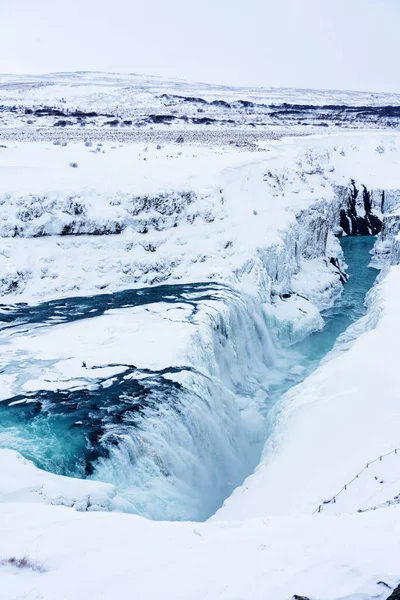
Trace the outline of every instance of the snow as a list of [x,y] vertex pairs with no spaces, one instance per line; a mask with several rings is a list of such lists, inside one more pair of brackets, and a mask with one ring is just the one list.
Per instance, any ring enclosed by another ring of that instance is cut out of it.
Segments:
[[[372,189],[375,209],[379,215],[381,189],[393,190],[391,202],[395,202],[394,190],[400,188],[398,171],[399,137],[394,134],[343,134],[268,144],[255,153],[229,147],[218,148],[178,145],[157,150],[155,146],[129,144],[114,148],[104,143],[105,154],[79,143],[57,146],[47,143],[14,143],[0,152],[0,229],[1,233],[0,256],[1,272],[0,289],[10,302],[31,301],[50,298],[168,282],[213,280],[231,283],[253,294],[288,291],[291,283],[303,289],[301,281],[309,267],[292,256],[295,243],[304,259],[318,258],[325,253],[326,233],[336,222],[342,196],[352,178]],[[306,277],[305,286],[319,273],[313,300],[317,303],[321,290],[335,286],[324,266],[315,261],[314,276]],[[323,304],[329,304],[338,291],[327,291]],[[337,254],[338,248],[328,239],[331,255]],[[386,149],[382,154],[375,150],[380,146]],[[69,167],[70,162],[77,162],[78,168]]]
[[250,88],[221,86],[202,83],[195,83],[173,79],[168,80],[159,77],[134,74],[102,73],[94,72],[82,72],[80,73],[56,73],[45,75],[0,75],[2,101],[9,99],[10,103],[22,103],[30,100],[54,103],[62,99],[72,105],[86,102],[88,106],[93,105],[97,107],[111,107],[115,101],[116,105],[132,103],[132,96],[145,103],[163,93],[171,94],[180,93],[189,96],[201,95],[211,101],[216,99],[266,101],[275,104],[282,102],[291,102],[295,104],[334,104],[355,106],[360,105],[375,105],[379,106],[399,103],[399,94],[359,92],[340,90],[313,90],[280,88]]
[[[173,145],[163,145],[159,150],[155,144],[115,144],[108,142],[87,146],[83,143],[70,142],[65,146],[42,142],[33,143],[11,142],[0,153],[0,171],[2,191],[19,196],[62,193],[66,196],[83,190],[90,203],[90,193],[102,196],[103,204],[92,208],[102,214],[107,207],[104,196],[109,199],[112,193],[137,195],[158,193],[190,188],[200,180],[205,189],[209,183],[213,183],[224,167],[240,162],[244,162],[247,157],[252,156],[252,152],[224,151],[217,148],[210,148],[199,146]],[[70,167],[70,163],[77,163],[77,168]],[[109,204],[108,210],[113,210]]]
[[299,296],[294,295],[289,298],[284,300],[280,298],[275,299],[273,304],[266,305],[265,309],[272,327],[275,327],[282,339],[288,339],[294,342],[301,340],[305,337],[305,332],[312,331],[317,331],[323,327],[323,320],[319,311],[316,306]]
[[[299,193],[285,198],[286,190],[271,193],[271,183],[265,180],[265,165],[271,164],[282,170],[281,152],[290,152],[291,147],[276,150],[272,147],[260,153],[243,152],[229,148],[223,150],[189,147],[173,155],[153,148],[146,153],[148,160],[142,164],[137,160],[143,146],[131,145],[95,155],[83,144],[70,145],[66,148],[38,143],[16,144],[0,155],[5,175],[0,188],[1,215],[0,230],[2,235],[0,253],[2,272],[0,288],[10,301],[27,301],[85,293],[168,282],[214,280],[242,285],[249,293],[269,295],[272,284],[271,275],[275,270],[276,287],[284,288],[299,267],[289,254],[297,237],[302,249],[310,245],[293,215],[317,204],[324,204],[332,219],[337,208],[328,206],[334,197],[333,189],[320,181],[300,180],[297,173],[293,174]],[[315,256],[324,254],[324,243],[312,243]],[[318,217],[313,210],[305,218],[310,228]],[[72,158],[79,163],[77,170],[68,166]],[[8,167],[17,163],[18,178]],[[104,245],[101,235],[107,233],[111,234]],[[331,273],[331,287],[336,279]]]
[[[400,136],[383,132],[320,136],[260,144],[257,152],[235,148],[179,144],[158,148],[141,144],[87,146],[80,142],[57,147],[47,142],[12,142],[0,150],[0,288],[6,303],[31,302],[167,283],[210,281],[229,284],[231,290],[217,300],[203,302],[195,319],[187,302],[107,310],[102,315],[70,323],[53,323],[1,332],[2,356],[1,393],[5,400],[13,394],[104,385],[133,364],[144,371],[190,366],[211,379],[209,389],[184,370],[165,376],[208,394],[213,417],[220,410],[220,431],[227,427],[241,454],[251,453],[251,435],[261,440],[259,409],[268,362],[275,359],[267,325],[275,324],[292,342],[321,327],[320,309],[331,306],[341,289],[339,274],[328,258],[342,258],[333,232],[351,179],[371,190],[375,210],[380,211],[382,190],[388,190],[388,210],[395,211],[398,199]],[[398,447],[396,340],[400,333],[397,297],[400,281],[400,266],[387,267],[369,297],[368,315],[346,333],[328,359],[300,385],[290,390],[276,406],[276,424],[257,468],[207,523],[151,521],[126,513],[130,508],[111,484],[58,476],[41,470],[11,450],[0,450],[0,599],[83,600],[90,598],[194,599],[286,600],[296,593],[320,600],[366,600],[387,597],[389,591],[377,583],[398,584],[399,523],[397,503],[400,455],[392,454],[362,472],[366,464]],[[166,412],[154,432],[156,440],[175,433]],[[97,83],[78,90],[89,102],[99,102]],[[200,454],[200,462],[215,487],[220,475]],[[6,561],[26,555],[38,569],[20,568]],[[180,445],[179,468],[197,450]],[[219,445],[237,470],[244,467],[230,448]],[[322,502],[333,497],[359,473],[360,477],[315,515]],[[206,444],[220,443],[218,429],[209,430]],[[216,333],[219,324],[229,329],[223,345]],[[53,90],[55,97],[67,91],[59,81]],[[40,88],[32,87],[32,95],[42,100]],[[149,493],[161,496],[157,484]],[[66,226],[72,235],[60,235]]]
[[[187,359],[187,354],[192,326],[185,319],[185,314],[178,313],[179,317],[175,320],[167,305],[162,313],[158,304],[157,311],[152,311],[152,306],[108,311],[102,316],[66,324],[51,325],[28,334],[23,331],[21,335],[14,333],[7,348],[9,358],[13,352],[21,361],[31,362],[29,354],[34,353],[35,359],[41,361],[50,360],[57,361],[56,370],[60,377],[94,377],[98,378],[109,377],[123,369],[124,365],[134,365],[138,368],[146,368],[154,370],[183,365]],[[98,369],[103,365],[116,365],[117,367]],[[182,311],[190,314],[190,306],[185,306]],[[83,361],[87,363],[87,368],[81,366]],[[90,371],[96,365],[96,372]]]
[[[17,505],[22,502],[29,504],[38,503],[69,506],[79,511],[123,509],[124,505],[122,499],[118,499],[112,485],[80,479],[74,479],[48,473],[35,467],[31,462],[12,450],[2,449],[0,465],[0,504],[15,502]],[[3,515],[3,506],[1,511]]]
[[384,580],[388,585],[395,585],[398,578],[398,560],[400,529],[399,507],[358,515],[317,518],[309,516],[256,519],[235,523],[154,523],[135,516],[111,513],[79,513],[63,507],[15,504],[4,504],[1,515],[0,555],[4,559],[26,555],[44,571],[1,565],[0,600],[12,600],[21,597],[49,600],[85,600],[99,597],[105,600],[124,600],[132,597],[153,600],[172,597],[178,600],[199,600],[206,597],[219,599],[286,600],[296,594],[324,600],[359,600],[388,598],[389,590],[377,582]]
[[284,134],[306,135],[310,132],[333,130],[344,128],[370,128],[397,127],[398,111],[387,109],[388,105],[399,106],[399,94],[378,94],[338,91],[229,87],[133,75],[86,73],[59,73],[39,76],[14,76],[0,75],[0,118],[2,127],[1,136],[7,139],[20,135],[31,138],[73,135],[82,138],[92,133],[99,139],[106,137],[118,139],[126,138],[137,139],[156,131],[173,140],[177,130],[186,134],[194,133],[205,140],[223,132],[231,136],[237,132],[239,140],[250,140],[260,134],[261,138],[268,139]]

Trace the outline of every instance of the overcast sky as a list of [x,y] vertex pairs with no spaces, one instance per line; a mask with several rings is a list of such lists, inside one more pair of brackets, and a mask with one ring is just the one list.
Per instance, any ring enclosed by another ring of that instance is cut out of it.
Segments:
[[228,84],[284,87],[329,88],[400,92],[399,62],[400,58],[400,0],[215,0],[33,0],[0,0],[0,73],[44,73],[58,71],[93,70],[141,73]]

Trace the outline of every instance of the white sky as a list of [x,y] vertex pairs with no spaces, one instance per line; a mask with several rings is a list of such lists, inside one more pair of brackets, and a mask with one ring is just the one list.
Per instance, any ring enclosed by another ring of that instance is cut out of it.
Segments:
[[0,0],[0,73],[43,73],[57,71],[94,70],[141,73],[220,83],[280,87],[329,88],[400,92],[399,62],[400,58],[400,0],[84,0]]

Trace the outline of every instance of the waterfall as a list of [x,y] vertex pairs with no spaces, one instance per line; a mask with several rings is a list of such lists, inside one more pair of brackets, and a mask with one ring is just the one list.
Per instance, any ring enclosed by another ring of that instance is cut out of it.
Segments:
[[213,514],[223,501],[255,466],[265,437],[265,421],[262,411],[268,399],[268,381],[278,359],[269,334],[266,316],[261,305],[251,298],[225,289],[220,300],[206,301],[197,317],[201,325],[195,336],[196,369],[184,369],[151,377],[148,386],[150,398],[146,398],[146,408],[138,414],[132,412],[123,424],[111,423],[99,442],[108,450],[94,465],[93,478],[113,483],[128,502],[131,510],[154,519],[187,520],[203,520]]
[[[280,359],[270,336],[267,311],[257,299],[222,285],[205,285],[169,286],[163,291],[140,290],[82,300],[68,301],[67,323],[51,324],[60,307],[57,301],[27,313],[27,318],[48,323],[33,340],[40,347],[40,335],[61,335],[65,347],[74,348],[82,326],[92,323],[98,333],[110,313],[120,327],[129,329],[131,322],[147,312],[132,313],[129,305],[143,304],[136,310],[148,311],[150,306],[160,309],[159,331],[150,335],[153,344],[166,339],[165,323],[171,328],[172,335],[180,335],[183,326],[190,332],[183,364],[175,364],[164,342],[163,368],[144,369],[126,365],[106,380],[100,377],[89,386],[46,390],[43,382],[37,386],[40,390],[14,396],[0,405],[1,417],[0,437],[6,446],[15,448],[47,470],[76,477],[86,477],[112,483],[125,501],[119,506],[124,510],[141,514],[153,519],[204,520],[213,513],[256,465],[266,434],[265,409],[268,403],[269,387],[279,369]],[[44,361],[32,362],[26,369],[44,369]],[[183,315],[171,324],[170,310],[180,311]],[[119,310],[101,311],[112,300]],[[15,317],[21,323],[24,311],[17,311]],[[101,369],[118,368],[110,362]],[[65,327],[69,327],[70,343],[65,336]],[[116,356],[111,347],[107,352],[110,357]],[[93,330],[86,330],[85,337],[90,338]],[[57,342],[50,338],[50,347],[54,348]],[[118,343],[124,345],[125,341],[119,337]]]

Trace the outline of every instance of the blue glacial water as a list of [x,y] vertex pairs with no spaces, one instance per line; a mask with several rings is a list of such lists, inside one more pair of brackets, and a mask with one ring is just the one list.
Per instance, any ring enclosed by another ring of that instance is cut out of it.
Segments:
[[312,334],[292,347],[293,351],[298,354],[298,364],[304,367],[303,378],[315,369],[321,360],[333,347],[338,337],[353,323],[365,314],[365,307],[364,303],[366,294],[373,285],[378,274],[377,270],[369,267],[371,257],[370,253],[375,242],[375,238],[370,236],[360,236],[356,237],[346,237],[341,240],[345,261],[348,266],[347,273],[349,278],[344,287],[341,295],[332,308],[322,312],[325,328]]
[[[228,364],[221,368],[221,382],[206,376],[190,367],[170,368],[160,371],[139,370],[133,364],[113,379],[111,385],[53,391],[45,390],[19,394],[0,403],[0,446],[17,450],[40,467],[48,471],[73,477],[91,478],[112,483],[129,504],[131,511],[154,519],[203,520],[210,516],[255,467],[272,423],[268,423],[269,410],[289,388],[303,380],[332,348],[337,338],[352,323],[363,315],[365,294],[372,286],[378,272],[368,267],[374,237],[343,238],[342,245],[348,269],[349,279],[334,307],[323,312],[325,327],[289,349],[271,349],[267,325],[252,307],[239,302],[226,286],[215,284],[196,284],[164,286],[48,302],[36,306],[20,305],[9,307],[3,305],[0,317],[2,335],[32,331],[100,316],[110,309],[120,309],[160,302],[173,304],[184,302],[191,307],[193,320],[204,301],[220,301],[223,293],[231,301],[232,310],[228,320],[215,323],[215,346],[223,364],[229,354],[227,348],[234,338],[234,355],[237,360],[232,373]],[[265,425],[243,416],[244,412],[234,396],[249,396],[249,403],[256,387],[244,383],[253,379],[253,369],[266,380],[259,390],[265,401],[255,404]],[[190,374],[191,385],[183,384],[177,375]],[[251,345],[257,355],[258,361],[251,358]]]

